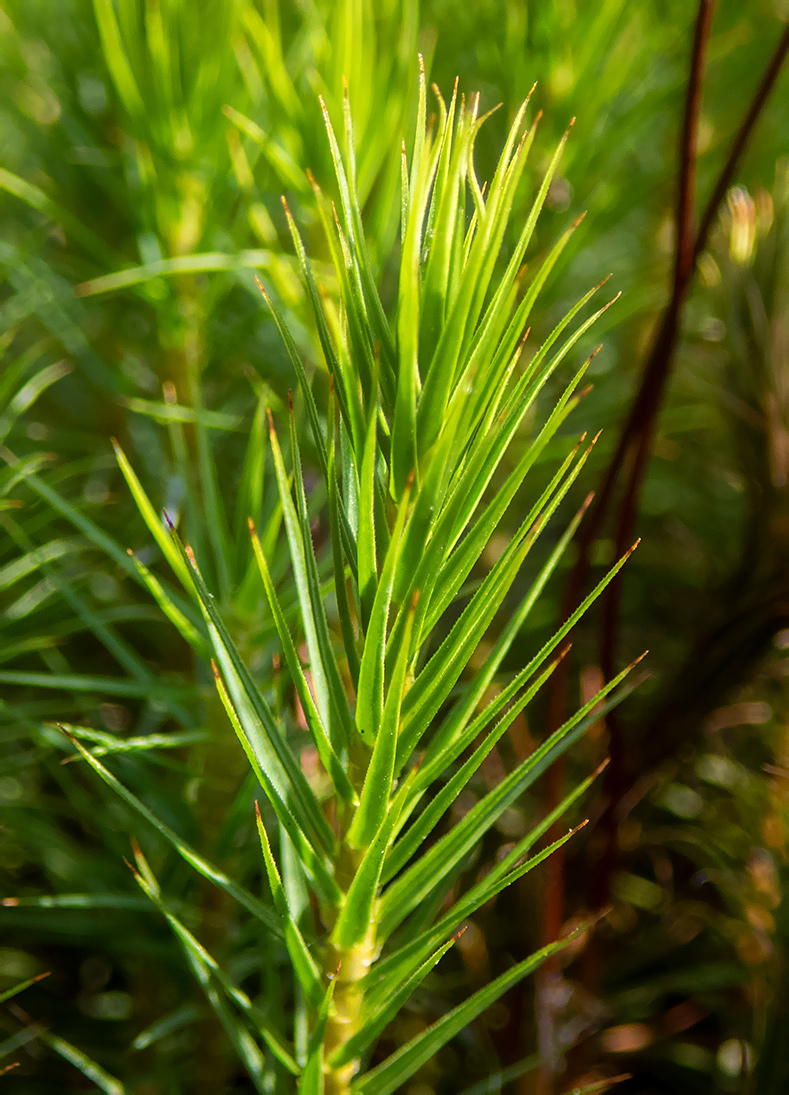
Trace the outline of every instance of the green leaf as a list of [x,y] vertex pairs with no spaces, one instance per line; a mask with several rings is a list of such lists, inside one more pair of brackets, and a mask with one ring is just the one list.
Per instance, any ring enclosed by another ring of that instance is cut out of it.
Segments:
[[328,491],[329,511],[334,577],[334,588],[344,647],[353,686],[357,691],[360,665],[353,620],[351,614],[347,591],[345,568],[345,554],[340,534],[340,492],[335,461],[335,448],[334,425],[335,411],[334,390],[331,386],[328,419],[329,423],[328,466]]
[[112,438],[112,442],[119,466],[140,512],[148,528],[166,559],[186,590],[191,592],[194,587],[189,567],[180,556],[164,524],[157,514],[126,456],[116,439]]
[[146,283],[157,278],[226,271],[239,272],[246,269],[270,271],[274,274],[283,257],[271,251],[259,249],[250,249],[236,253],[214,252],[202,252],[160,259],[100,276],[75,286],[74,292],[77,297],[89,297],[117,291]]
[[437,949],[408,976],[398,987],[396,992],[388,994],[378,1007],[371,1007],[368,999],[366,1002],[364,1022],[360,1029],[345,1042],[341,1049],[332,1056],[331,1065],[339,1067],[351,1061],[369,1047],[385,1028],[396,1016],[416,989],[458,939],[462,932],[454,936]]
[[304,1070],[299,1082],[298,1090],[301,1095],[324,1095],[324,1039],[336,982],[331,980],[324,994],[309,1042]]
[[[197,1005],[186,1005],[156,1021],[137,1035],[132,1043],[132,1050],[139,1051],[146,1048],[177,1030],[190,1025],[199,1020],[201,1012]],[[147,902],[149,908],[151,903]]]
[[201,658],[207,659],[210,657],[211,649],[206,636],[199,631],[173,601],[155,575],[137,558],[132,549],[128,549],[128,554],[132,559],[141,579],[165,615],[176,628],[185,640]]
[[346,802],[354,799],[353,789],[329,739],[327,731],[313,700],[274,587],[266,560],[251,518],[249,525],[255,555],[288,668],[304,712],[306,721],[324,767],[329,775],[335,788]]
[[320,971],[309,951],[300,930],[289,909],[285,892],[270,846],[259,808],[256,801],[256,821],[267,874],[276,910],[285,928],[285,941],[295,974],[312,1007],[319,1008],[322,997]]
[[258,1009],[243,990],[239,989],[213,957],[175,915],[161,894],[159,886],[139,847],[135,843],[134,852],[137,869],[132,871],[138,884],[166,919],[177,938],[195,966],[201,968],[205,975],[216,983],[226,995],[254,1025],[254,1029],[262,1038],[275,1057],[295,1076],[300,1071],[292,1055],[280,1038],[268,1025]]
[[319,294],[305,249],[286,201],[283,197],[282,203],[307,289],[318,331],[319,339],[326,363],[335,383],[339,406],[349,434],[353,439],[355,451],[360,452],[363,446],[364,424],[358,393],[354,387],[352,378],[348,376],[332,344]]
[[636,663],[632,663],[550,736],[495,787],[478,801],[466,815],[387,889],[380,904],[381,932],[387,934],[419,903],[441,877],[448,873],[480,839],[506,808],[514,802],[556,758],[566,751],[600,714],[594,712],[599,701],[617,687]]
[[327,728],[333,749],[341,757],[346,753],[351,727],[347,704],[329,633],[317,570],[302,478],[299,452],[292,432],[296,488],[297,509],[293,503],[282,456],[272,418],[269,414],[269,430],[278,486],[309,656],[316,697],[316,704],[323,726]]
[[[322,814],[314,793],[286,742],[264,698],[253,682],[201,576],[193,557],[183,546],[171,526],[172,541],[183,564],[191,567],[193,584],[206,622],[213,647],[227,687],[228,697],[235,716],[234,728],[241,731],[241,741],[248,744],[247,756],[255,759],[257,775],[264,777],[263,785],[281,821],[296,844],[305,848],[305,839],[318,855],[333,848],[334,838]],[[313,866],[319,870],[319,861],[316,855]]]
[[193,695],[192,689],[182,686],[162,687],[153,686],[147,681],[131,681],[121,678],[97,677],[74,674],[41,673],[22,671],[1,671],[0,682],[29,687],[55,689],[78,692],[97,692],[102,694],[135,697],[162,698],[180,695],[184,700]]
[[[364,979],[363,985],[368,1005],[374,1008],[378,1002],[384,1002],[450,932],[454,932],[461,923],[504,889],[549,857],[555,849],[567,842],[585,823],[581,824],[528,860],[522,861],[533,845],[559,821],[585,793],[607,765],[607,760],[594,772],[568,793],[559,804],[535,826],[499,861],[436,921],[416,936],[409,930],[407,940],[396,950],[377,963]],[[613,707],[616,700],[612,700],[609,706]]]
[[125,1095],[126,1089],[124,1085],[74,1045],[59,1037],[42,1030],[39,1036],[46,1045],[64,1059],[73,1065],[88,1079],[107,1095]]
[[49,971],[37,975],[24,981],[19,983],[12,987],[0,993],[0,1004],[1,1004],[22,992],[34,984],[51,975]]
[[[564,416],[565,406],[557,408],[557,419],[548,423],[478,519],[467,532],[463,540],[445,560],[437,576],[430,604],[430,610],[422,622],[422,634],[428,634],[455,598],[513,500],[528,470]],[[583,435],[533,506],[521,527],[527,530],[537,530],[537,523],[542,528],[576,479],[588,457],[594,442],[589,447],[568,475],[569,469],[585,436]],[[565,394],[569,398],[578,376]]]
[[[255,749],[242,723],[237,710],[221,678],[218,668],[214,664],[214,672],[216,687],[225,710],[253,771],[270,802],[278,819],[298,849],[304,865],[322,898],[327,901],[334,902],[339,892],[324,862],[305,836],[292,812],[288,800],[280,797],[278,790],[261,764],[259,757],[260,747]],[[254,726],[254,715],[246,709],[247,723]],[[269,765],[273,764],[274,758],[269,754],[267,758]]]
[[201,875],[216,885],[249,911],[270,931],[280,938],[284,937],[283,929],[274,913],[243,887],[232,880],[202,857],[186,842],[156,816],[113,775],[74,737],[67,733],[77,750],[108,786],[112,788],[122,799],[159,832],[175,851]]
[[[467,761],[450,777],[441,789],[437,792],[387,857],[386,872],[387,877],[394,877],[406,864],[483,762],[489,753],[517,716],[531,701],[562,659],[558,658],[534,681],[512,705]],[[482,718],[472,723],[477,735],[481,729]],[[473,739],[470,732],[464,735],[464,743]],[[441,759],[449,763],[450,757],[445,753]]]
[[377,376],[374,381],[374,394],[370,402],[367,426],[361,463],[357,552],[358,589],[362,612],[362,628],[366,631],[369,624],[378,583],[378,572],[376,555],[375,490],[376,461],[378,449],[377,438],[378,405],[376,396]]
[[289,420],[292,458],[294,463],[294,481],[298,526],[293,522],[282,459],[273,425],[271,429],[276,468],[291,553],[300,533],[305,570],[299,591],[303,617],[307,629],[305,614],[310,617],[310,628],[307,633],[313,635],[314,646],[309,649],[316,692],[319,700],[322,688],[326,695],[326,710],[321,712],[325,722],[329,727],[330,739],[335,750],[341,757],[346,755],[352,732],[352,724],[328,626],[314,551],[293,408],[291,400]]
[[410,644],[413,624],[418,598],[416,593],[413,598],[402,646],[391,675],[387,697],[361,794],[360,802],[345,840],[350,847],[367,848],[374,840],[385,819],[389,805],[393,779],[401,705],[406,681],[406,672],[411,656]]
[[352,1095],[391,1095],[444,1045],[508,990],[531,973],[548,958],[566,948],[573,939],[588,928],[589,924],[583,924],[565,938],[541,949],[493,981],[418,1035],[380,1065],[352,1083]]
[[145,117],[145,107],[123,44],[120,28],[117,21],[112,0],[94,0],[94,9],[101,38],[103,54],[110,74],[120,98],[129,114],[134,118]]
[[398,561],[400,544],[410,501],[411,485],[410,480],[406,485],[400,502],[394,527],[374,599],[369,626],[367,630],[360,668],[355,719],[357,729],[363,740],[369,743],[374,741],[382,722],[384,705],[384,688],[387,627],[396,565]]

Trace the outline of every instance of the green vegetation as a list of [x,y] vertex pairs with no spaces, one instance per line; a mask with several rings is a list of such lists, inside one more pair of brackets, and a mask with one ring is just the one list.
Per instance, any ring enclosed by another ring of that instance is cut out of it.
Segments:
[[[188,8],[178,0],[81,0],[66,5],[10,3],[0,15],[0,260],[5,278],[0,297],[0,739],[3,743],[0,1064],[17,1091],[352,1093],[359,1095],[603,1090],[776,1093],[786,1088],[786,684],[789,407],[786,380],[788,175],[781,148],[787,36],[778,3],[626,5],[445,4],[439,0],[290,5],[250,0]],[[648,644],[648,674],[629,670]]]

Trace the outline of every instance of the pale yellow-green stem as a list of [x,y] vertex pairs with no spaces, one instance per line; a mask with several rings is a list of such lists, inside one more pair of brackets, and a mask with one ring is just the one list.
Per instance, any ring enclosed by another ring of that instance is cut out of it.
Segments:
[[[364,993],[360,983],[367,973],[376,955],[377,933],[377,920],[374,911],[367,933],[362,941],[349,947],[341,947],[330,940],[324,952],[324,970],[327,976],[335,979],[333,1001],[324,1039],[324,1073],[325,1095],[349,1095],[351,1082],[358,1069],[358,1058],[338,1067],[331,1066],[331,1057],[347,1043],[360,1027],[363,1015]],[[343,839],[335,867],[335,878],[343,893],[347,893],[367,849],[353,847]],[[351,743],[349,762],[349,776],[357,794],[361,792],[370,758],[370,748],[357,737]],[[347,833],[353,818],[352,808],[342,820],[341,828]]]
[[324,1042],[324,1069],[325,1095],[349,1095],[351,1082],[358,1068],[358,1058],[338,1067],[332,1066],[330,1062],[332,1055],[346,1044],[348,1040],[359,1028],[363,1010],[363,990],[360,985],[362,978],[366,975],[375,956],[376,938],[376,924],[373,918],[364,941],[347,948],[337,948],[331,944],[327,947],[325,955],[325,970],[336,978],[332,1010],[328,1020]]

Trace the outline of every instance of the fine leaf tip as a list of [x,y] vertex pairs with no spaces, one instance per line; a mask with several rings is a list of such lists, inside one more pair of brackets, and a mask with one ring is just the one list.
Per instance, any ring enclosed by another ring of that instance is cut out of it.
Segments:
[[270,407],[266,407],[266,412],[268,420],[269,426],[269,433],[272,438],[276,439],[276,433],[274,425],[273,418]]
[[606,757],[598,766],[594,771],[589,778],[593,781],[600,776],[603,772],[609,765],[610,761],[610,757]]
[[58,722],[55,724],[69,739],[75,746],[79,747],[77,740],[73,734],[62,724]]
[[256,272],[253,275],[257,286],[266,303],[269,303],[269,298],[266,290],[260,278]]

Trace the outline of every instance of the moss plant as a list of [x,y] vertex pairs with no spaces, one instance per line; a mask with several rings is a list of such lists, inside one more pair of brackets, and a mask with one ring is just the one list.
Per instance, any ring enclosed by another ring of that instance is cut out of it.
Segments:
[[[175,912],[140,848],[135,845],[135,878],[164,914],[258,1091],[380,1095],[395,1091],[474,1017],[568,942],[564,938],[512,967],[373,1068],[369,1063],[377,1038],[450,947],[474,912],[571,836],[535,852],[536,843],[585,791],[587,779],[454,903],[442,903],[470,852],[512,803],[620,695],[621,673],[448,829],[441,819],[495,745],[553,672],[572,624],[623,564],[623,558],[563,627],[508,680],[500,680],[503,663],[583,516],[583,507],[554,539],[525,594],[511,600],[512,587],[529,553],[579,474],[590,450],[580,438],[546,485],[532,492],[523,520],[490,570],[481,569],[482,554],[514,500],[528,497],[527,475],[573,407],[586,366],[574,367],[553,409],[527,434],[538,395],[606,305],[581,318],[599,285],[589,291],[530,355],[524,353],[524,334],[536,297],[574,230],[572,225],[523,282],[520,269],[567,136],[558,144],[523,225],[510,226],[510,211],[535,135],[525,102],[517,113],[494,175],[483,187],[474,173],[473,151],[479,126],[478,97],[437,98],[436,121],[427,121],[427,89],[422,75],[414,141],[402,154],[401,248],[396,307],[389,313],[379,294],[360,212],[352,119],[347,97],[340,140],[324,110],[339,199],[336,209],[315,184],[315,200],[340,290],[334,300],[316,283],[296,223],[283,202],[321,347],[328,384],[311,385],[288,323],[262,285],[300,384],[304,429],[291,404],[288,429],[289,468],[279,438],[284,426],[269,413],[270,445],[293,585],[276,580],[268,540],[249,518],[256,574],[280,645],[279,669],[297,696],[296,717],[274,705],[271,689],[250,666],[208,583],[221,569],[208,534],[199,553],[162,524],[120,446],[118,461],[151,533],[203,618],[196,628],[159,585],[148,586],[199,656],[210,650],[218,696],[262,791],[256,819],[271,900],[267,903],[208,863],[142,804],[76,736],[73,742],[85,760],[190,863],[255,918],[260,930],[285,941],[295,985],[291,1036],[224,970]],[[323,481],[326,549],[317,543],[300,452],[309,444]],[[473,654],[505,605],[508,612],[483,665],[472,667]],[[298,754],[308,743],[318,757],[315,779],[306,776]],[[501,254],[508,227],[516,229],[505,262]]]

